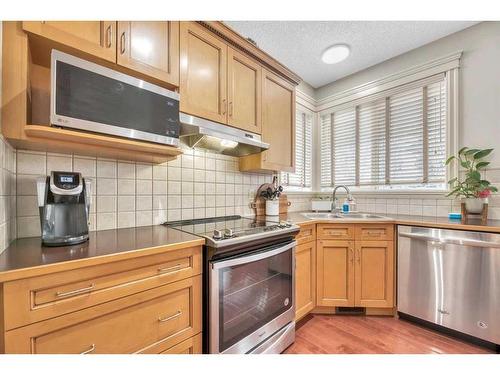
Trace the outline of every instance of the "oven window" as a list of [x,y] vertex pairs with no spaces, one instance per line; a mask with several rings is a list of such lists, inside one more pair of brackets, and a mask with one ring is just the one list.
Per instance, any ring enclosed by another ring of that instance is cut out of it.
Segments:
[[292,251],[290,250],[267,258],[249,263],[222,268],[219,273],[219,350],[222,352],[292,307],[292,281]]

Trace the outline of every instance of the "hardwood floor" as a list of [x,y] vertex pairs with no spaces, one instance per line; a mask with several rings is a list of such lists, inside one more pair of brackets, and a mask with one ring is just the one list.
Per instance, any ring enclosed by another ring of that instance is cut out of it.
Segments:
[[425,354],[430,353],[441,354],[494,353],[488,349],[471,344],[406,321],[391,317],[327,315],[310,315],[298,323],[295,343],[286,350],[284,354]]

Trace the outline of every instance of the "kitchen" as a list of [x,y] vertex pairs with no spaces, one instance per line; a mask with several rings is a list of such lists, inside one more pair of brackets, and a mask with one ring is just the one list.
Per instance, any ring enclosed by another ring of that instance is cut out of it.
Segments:
[[[7,354],[246,354],[497,353],[500,343],[498,280],[500,238],[499,155],[496,139],[498,58],[499,22],[455,21],[76,21],[2,20],[2,65],[0,275],[0,352]],[[385,36],[393,39],[391,46],[375,44]]]

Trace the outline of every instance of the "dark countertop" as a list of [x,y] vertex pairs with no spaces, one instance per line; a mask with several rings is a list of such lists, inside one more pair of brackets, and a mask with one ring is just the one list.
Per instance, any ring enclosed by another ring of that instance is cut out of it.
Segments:
[[89,233],[89,241],[78,245],[59,247],[43,247],[40,237],[24,238],[13,241],[9,247],[0,254],[0,282],[52,272],[75,268],[146,255],[177,249],[184,247],[195,246],[204,244],[204,239],[187,233],[159,225],[142,227],[97,231]]
[[387,214],[389,215],[380,214],[380,216],[384,216],[388,220],[380,220],[372,221],[368,220],[338,219],[329,220],[327,219],[310,219],[306,217],[300,212],[292,212],[280,217],[281,220],[289,221],[295,224],[332,223],[332,222],[345,223],[364,223],[375,222],[379,223],[384,222],[390,222],[401,225],[426,226],[441,228],[462,230],[479,231],[495,233],[500,233],[500,220],[488,220],[486,225],[481,224],[480,219],[471,219],[468,224],[462,224],[460,220],[453,220],[446,217],[431,217],[408,215],[399,215]]

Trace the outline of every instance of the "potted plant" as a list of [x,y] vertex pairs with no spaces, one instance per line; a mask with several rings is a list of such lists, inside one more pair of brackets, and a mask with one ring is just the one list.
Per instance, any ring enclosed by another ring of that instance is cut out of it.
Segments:
[[453,161],[457,162],[465,171],[463,181],[459,177],[455,177],[448,181],[452,190],[445,196],[452,196],[463,199],[467,212],[474,213],[481,213],[483,208],[483,204],[488,202],[488,197],[494,192],[498,191],[497,187],[492,186],[490,182],[481,178],[481,173],[490,163],[484,160],[494,149],[470,149],[467,147],[462,147],[456,156],[450,156],[445,163],[447,165]]

